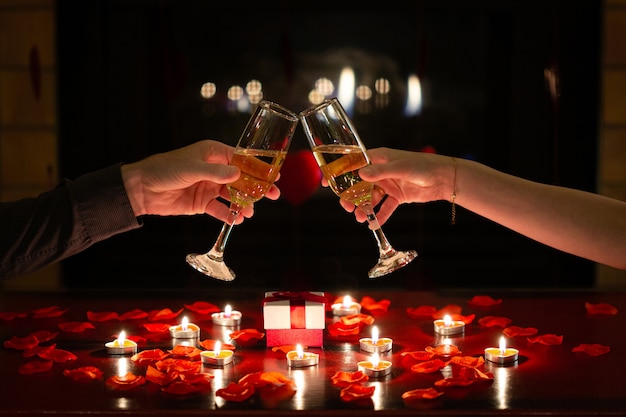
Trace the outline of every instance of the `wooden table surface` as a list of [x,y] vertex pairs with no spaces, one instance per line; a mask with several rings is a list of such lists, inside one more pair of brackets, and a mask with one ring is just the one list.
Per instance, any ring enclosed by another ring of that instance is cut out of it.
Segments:
[[[135,374],[145,374],[145,368],[129,361],[127,357],[113,357],[106,354],[103,345],[123,328],[130,335],[147,337],[147,343],[139,349],[171,349],[175,343],[166,333],[156,337],[143,327],[147,320],[91,322],[95,328],[76,333],[61,331],[58,324],[72,321],[87,322],[87,311],[121,313],[135,309],[149,311],[167,308],[176,311],[196,301],[206,301],[221,307],[229,304],[244,314],[241,328],[252,328],[263,332],[262,293],[241,291],[215,293],[163,292],[129,293],[96,292],[24,293],[0,293],[0,312],[24,312],[26,317],[0,321],[0,339],[5,342],[15,336],[23,337],[40,330],[60,332],[52,342],[59,348],[75,353],[77,359],[63,363],[54,363],[49,371],[27,375],[19,374],[18,369],[34,358],[25,358],[20,350],[0,346],[0,416],[52,415],[56,416],[171,415],[412,415],[416,414],[468,416],[481,415],[626,415],[626,293],[582,291],[501,291],[475,293],[470,290],[449,292],[382,292],[351,295],[360,300],[364,296],[390,301],[388,312],[374,316],[381,337],[393,338],[393,351],[383,358],[393,362],[392,374],[381,380],[370,379],[363,385],[376,387],[371,401],[359,404],[341,401],[339,389],[331,384],[331,376],[338,371],[357,371],[357,362],[370,357],[359,349],[358,339],[343,340],[329,335],[327,327],[337,319],[327,314],[323,348],[306,349],[320,354],[320,365],[301,369],[290,369],[283,354],[266,347],[264,340],[251,347],[236,347],[234,363],[221,369],[203,366],[201,371],[213,374],[211,392],[180,398],[164,395],[156,384],[149,382],[131,392],[116,392],[106,388],[105,379],[118,373],[122,362]],[[428,374],[415,373],[404,363],[402,352],[423,350],[438,343],[432,320],[411,318],[407,313],[408,307],[433,306],[439,309],[451,304],[461,305],[463,315],[477,315],[464,334],[452,339],[465,356],[482,356],[486,347],[497,346],[503,328],[481,326],[477,321],[484,316],[510,317],[512,325],[537,328],[540,334],[563,335],[562,345],[543,345],[519,336],[509,339],[509,345],[520,350],[520,358],[514,366],[495,366],[487,361],[482,370],[494,373],[493,382],[475,387],[448,389],[440,398],[409,407],[402,401],[402,393],[413,389],[434,387],[434,383],[447,375],[447,369]],[[293,397],[269,405],[255,396],[244,402],[228,402],[214,394],[216,390],[252,372],[277,371],[296,382],[297,390]],[[201,339],[228,340],[229,329],[201,320],[194,312],[186,310],[169,324],[178,324],[183,314],[201,327]],[[104,371],[103,379],[78,383],[65,376],[63,370],[93,365]],[[587,314],[585,302],[610,304],[619,309],[617,315],[597,316]],[[599,356],[571,352],[576,345],[593,343],[610,346],[610,352]],[[471,308],[467,302],[475,295],[486,295],[502,300],[500,305],[490,308]],[[33,318],[31,311],[50,306],[68,309],[62,316],[53,318]],[[360,337],[371,337],[371,325],[362,329]]]

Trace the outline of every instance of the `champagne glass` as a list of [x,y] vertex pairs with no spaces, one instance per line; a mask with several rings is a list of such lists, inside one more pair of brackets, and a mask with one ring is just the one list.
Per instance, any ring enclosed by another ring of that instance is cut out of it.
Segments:
[[372,201],[373,184],[362,180],[359,175],[358,170],[370,163],[366,150],[354,126],[337,98],[333,98],[299,113],[308,140],[318,164],[331,189],[341,198],[353,203],[366,213],[368,222],[376,240],[379,251],[379,258],[377,263],[368,273],[369,279],[375,279],[391,273],[408,264],[417,257],[417,252],[413,250],[405,251],[398,251],[393,248],[379,224],[374,211]]
[[235,279],[235,272],[224,263],[224,253],[226,245],[236,219],[243,208],[261,199],[273,184],[286,157],[288,149],[299,120],[297,114],[273,102],[263,100],[258,103],[241,136],[233,154],[230,164],[240,168],[241,174],[237,180],[227,185],[230,193],[230,212],[213,246],[206,254],[188,254],[185,259],[192,267],[208,276],[225,281],[231,281]]

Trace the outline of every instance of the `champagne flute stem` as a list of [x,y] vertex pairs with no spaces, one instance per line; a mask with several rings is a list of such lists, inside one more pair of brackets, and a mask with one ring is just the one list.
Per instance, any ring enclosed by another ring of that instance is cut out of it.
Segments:
[[216,241],[213,246],[208,253],[208,256],[212,259],[217,261],[221,261],[223,260],[225,248],[227,244],[229,237],[234,225],[234,223],[239,214],[241,208],[239,206],[231,207],[228,218],[224,223]]
[[363,205],[360,207],[365,210],[367,214],[367,220],[370,228],[376,240],[379,250],[381,259],[385,259],[395,254],[396,252],[387,238],[378,222],[377,218],[369,204]]

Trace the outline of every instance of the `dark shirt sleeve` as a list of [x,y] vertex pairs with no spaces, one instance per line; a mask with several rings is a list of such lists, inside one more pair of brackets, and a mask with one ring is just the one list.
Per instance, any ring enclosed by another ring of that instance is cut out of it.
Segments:
[[32,272],[80,252],[98,242],[120,233],[138,228],[143,224],[135,216],[129,201],[122,181],[120,163],[79,177],[74,180],[65,179],[59,186],[36,197],[10,202],[0,202],[0,280]]

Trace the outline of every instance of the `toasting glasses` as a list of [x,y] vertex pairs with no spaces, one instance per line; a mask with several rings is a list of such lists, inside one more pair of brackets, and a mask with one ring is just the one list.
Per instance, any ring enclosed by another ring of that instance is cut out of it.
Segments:
[[261,199],[276,180],[280,169],[286,157],[288,149],[299,120],[297,114],[275,103],[263,100],[256,107],[243,132],[236,147],[230,164],[239,167],[241,171],[239,179],[232,183],[228,184],[231,200],[229,217],[223,225],[219,235],[212,248],[205,254],[190,254],[186,256],[186,261],[193,267],[204,274],[220,280],[231,281],[235,279],[235,272],[224,263],[224,251],[235,221],[241,209]]
[[359,169],[370,163],[366,150],[356,130],[341,104],[335,97],[299,113],[308,140],[317,162],[325,178],[336,195],[353,203],[366,213],[368,222],[378,245],[379,257],[377,264],[367,273],[370,279],[378,278],[393,272],[409,263],[417,257],[417,252],[413,250],[405,251],[398,251],[394,249],[378,223],[372,204],[372,196],[373,184],[362,180],[359,175]]

